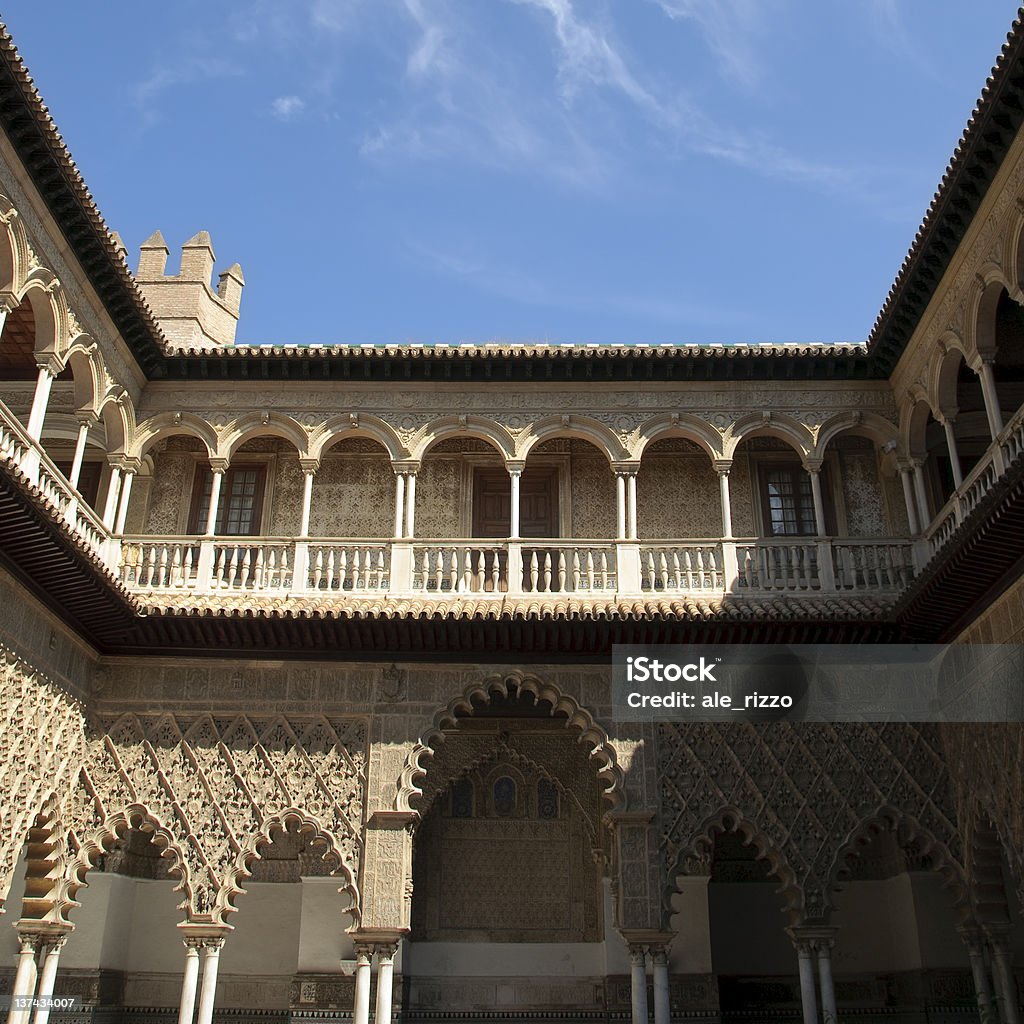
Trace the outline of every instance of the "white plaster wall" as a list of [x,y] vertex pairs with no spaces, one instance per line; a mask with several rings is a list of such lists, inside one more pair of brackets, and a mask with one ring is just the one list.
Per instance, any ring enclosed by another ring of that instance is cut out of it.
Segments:
[[339,971],[339,961],[354,959],[353,943],[346,930],[352,926],[352,917],[344,911],[347,898],[338,892],[338,878],[304,878],[300,885],[300,926],[297,957],[297,971],[302,972],[318,972],[333,973]]
[[969,969],[969,962],[965,947],[956,930],[957,918],[949,893],[943,889],[941,877],[935,872],[915,872],[909,876],[911,889],[916,915],[919,948],[923,966],[934,969],[945,968]]
[[414,976],[433,977],[548,977],[599,976],[605,973],[605,943],[484,943],[410,942],[407,947],[406,973]]
[[913,886],[909,874],[902,874],[888,880],[850,882],[835,898],[836,909],[831,922],[838,928],[833,957],[835,974],[847,974],[919,970],[923,965],[916,916]]
[[221,971],[225,974],[291,975],[297,971],[302,900],[302,885],[294,883],[246,883],[246,894],[237,897],[238,912],[228,919],[234,929],[227,939],[221,954]]
[[[670,972],[684,974],[707,974],[712,972],[712,955],[708,893],[708,878],[699,876],[691,877],[684,876],[677,879],[677,893],[672,900],[673,912],[670,927],[676,934],[670,949]],[[620,973],[628,973],[628,957],[627,970]]]

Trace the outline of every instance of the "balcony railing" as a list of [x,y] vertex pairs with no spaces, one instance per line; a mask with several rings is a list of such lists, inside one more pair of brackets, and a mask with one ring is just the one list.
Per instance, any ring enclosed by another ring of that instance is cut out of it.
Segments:
[[924,533],[929,558],[937,553],[946,543],[959,525],[982,501],[1008,466],[1024,454],[1024,406],[1006,425],[996,441],[991,444],[944,506],[937,513]]
[[1024,408],[1014,417],[936,517],[917,544],[905,538],[765,538],[670,540],[645,542],[599,539],[417,539],[412,541],[356,538],[114,536],[10,411],[0,401],[0,458],[17,467],[38,489],[45,503],[129,589],[153,594],[178,592],[326,596],[470,596],[484,600],[526,595],[621,597],[672,595],[702,597],[729,594],[897,593],[908,585],[921,565],[944,545],[959,524],[986,496],[1009,464],[1024,455]]

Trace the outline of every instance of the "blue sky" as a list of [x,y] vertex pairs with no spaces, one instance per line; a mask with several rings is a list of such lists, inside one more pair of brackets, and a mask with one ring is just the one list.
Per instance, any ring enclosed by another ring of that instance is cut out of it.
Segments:
[[124,237],[134,267],[140,242],[157,227],[165,233],[175,263],[179,244],[200,229],[211,231],[220,270],[238,260],[247,279],[237,340],[245,343],[532,341],[629,343],[864,340],[877,314],[1016,13],[1016,4],[999,0],[371,0],[259,0],[232,4],[18,1],[3,16],[109,225]]

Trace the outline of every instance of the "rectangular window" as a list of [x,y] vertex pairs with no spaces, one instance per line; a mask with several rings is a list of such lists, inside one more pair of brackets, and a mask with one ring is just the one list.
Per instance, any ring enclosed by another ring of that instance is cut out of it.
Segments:
[[817,531],[810,476],[799,464],[770,464],[761,466],[760,481],[765,533],[769,536],[814,536]]
[[[261,464],[243,464],[228,468],[222,481],[215,531],[218,536],[253,536],[260,534],[263,500],[266,481],[266,467]],[[194,484],[188,528],[190,534],[204,533],[209,513],[213,476],[209,467],[197,467]]]

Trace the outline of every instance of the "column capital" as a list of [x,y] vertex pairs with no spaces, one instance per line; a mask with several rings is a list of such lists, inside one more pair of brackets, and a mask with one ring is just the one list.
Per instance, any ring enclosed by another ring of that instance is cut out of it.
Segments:
[[647,945],[635,943],[629,943],[628,950],[631,963],[637,965],[646,965]]
[[301,469],[304,474],[314,474],[320,469],[320,460],[315,458],[299,458],[299,464]]
[[55,354],[48,354],[45,358],[37,359],[37,366],[40,371],[46,371],[51,378],[55,378],[61,373],[63,369],[58,358]]
[[83,409],[77,409],[74,414],[80,426],[84,425],[91,428],[99,422],[99,418],[96,412],[88,408]]
[[373,947],[378,957],[381,962],[393,962],[398,950],[398,941],[393,942],[375,943]]
[[143,466],[140,458],[123,456],[111,456],[107,458],[110,465],[119,469],[124,473],[133,475],[139,472]]
[[38,950],[41,945],[64,940],[75,928],[71,924],[31,919],[22,919],[14,923],[19,942],[24,947],[27,942],[33,950]]
[[807,458],[802,460],[803,469],[810,474],[820,474],[824,464],[824,459]]
[[720,476],[728,476],[731,471],[733,464],[733,459],[714,459],[712,462],[713,470]]
[[985,936],[979,924],[972,921],[957,926],[956,930],[970,953],[978,953],[983,952]]
[[183,942],[186,946],[192,941],[202,944],[209,940],[220,940],[221,945],[231,930],[231,926],[202,923],[191,921],[187,921],[176,924]]
[[400,474],[415,475],[419,470],[421,463],[415,460],[398,460],[391,463],[393,471],[396,475]]
[[640,467],[639,462],[612,462],[611,467],[614,473],[625,477],[636,476]]
[[358,965],[369,965],[372,960],[374,952],[374,944],[367,942],[357,942],[354,946],[356,961]]
[[213,457],[209,459],[209,465],[212,473],[217,474],[222,474],[226,472],[229,467],[229,459],[224,457]]
[[515,460],[506,462],[506,469],[510,475],[521,475],[525,468],[525,461]]
[[786,929],[797,952],[818,952],[831,949],[834,943],[838,928],[834,926],[824,925],[795,925]]

